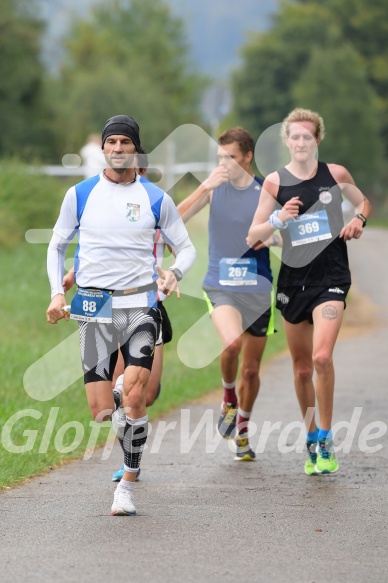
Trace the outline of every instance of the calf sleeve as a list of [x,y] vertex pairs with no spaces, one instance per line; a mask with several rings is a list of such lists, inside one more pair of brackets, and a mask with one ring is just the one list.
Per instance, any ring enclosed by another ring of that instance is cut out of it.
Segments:
[[126,471],[135,472],[139,468],[143,450],[148,436],[148,417],[147,415],[139,419],[129,419],[127,416],[127,422],[124,431],[124,437],[123,441],[124,451],[124,467]]

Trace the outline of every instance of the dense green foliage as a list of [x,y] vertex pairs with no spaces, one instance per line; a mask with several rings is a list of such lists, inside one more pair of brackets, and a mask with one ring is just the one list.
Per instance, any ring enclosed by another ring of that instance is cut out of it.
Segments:
[[79,151],[89,133],[99,132],[107,117],[120,113],[126,113],[138,119],[145,147],[151,150],[181,123],[200,123],[200,98],[205,79],[196,72],[188,57],[188,49],[181,20],[173,18],[163,0],[117,0],[96,5],[86,21],[75,19],[64,41],[64,59],[59,71],[54,74],[44,70],[40,55],[43,26],[36,16],[38,12],[36,0],[0,0],[1,59],[0,118],[2,130],[0,137],[0,156],[20,156],[27,161],[32,157],[59,165],[64,154]]
[[[2,130],[0,137],[0,158],[16,156],[27,162],[38,160],[59,164],[65,153],[78,152],[89,133],[99,132],[105,119],[118,112],[131,114],[140,122],[143,145],[150,151],[182,123],[203,124],[200,111],[201,97],[205,82],[191,62],[182,19],[173,16],[165,0],[113,0],[109,3],[97,2],[85,20],[75,19],[57,51],[63,57],[58,71],[46,71],[42,65],[41,50],[44,28],[39,13],[37,0],[0,0],[1,59],[0,118]],[[318,110],[324,116],[328,136],[321,146],[320,158],[345,164],[365,191],[385,197],[386,160],[388,153],[388,5],[385,0],[376,0],[371,5],[365,0],[284,0],[274,16],[271,28],[265,33],[252,35],[244,48],[242,61],[233,78],[234,110],[222,125],[239,124],[248,128],[256,139],[269,127],[280,122],[293,107],[300,105]]]
[[56,221],[60,204],[66,191],[66,182],[52,177],[46,176],[40,171],[38,166],[33,170],[26,165],[14,160],[3,160],[0,169],[0,246],[13,247],[24,240],[26,231],[30,229],[51,229]]
[[242,66],[234,73],[233,88],[235,107],[232,119],[251,129],[256,138],[271,125],[281,122],[290,110],[297,106],[318,110],[324,118],[327,128],[327,137],[321,148],[322,154],[327,160],[345,164],[363,188],[371,192],[382,178],[382,162],[388,151],[388,36],[387,32],[388,4],[383,0],[377,0],[372,5],[365,0],[324,0],[295,0],[283,3],[269,31],[253,36],[244,49]]
[[188,52],[181,21],[171,17],[168,9],[161,0],[117,0],[108,4],[96,5],[89,21],[76,21],[66,42],[67,52],[58,79],[50,85],[56,112],[56,126],[59,134],[65,137],[63,145],[65,151],[73,151],[82,145],[88,133],[99,132],[103,122],[110,116],[120,113],[129,114],[139,121],[143,144],[148,150],[152,149],[180,124],[200,121],[198,104],[203,82],[193,71],[187,56]]
[[44,70],[40,60],[40,45],[43,28],[42,22],[36,17],[37,9],[35,0],[0,0],[0,128],[0,157],[11,155],[23,156],[26,160],[32,155],[36,156],[36,146],[42,154],[46,152],[46,126],[44,106]]

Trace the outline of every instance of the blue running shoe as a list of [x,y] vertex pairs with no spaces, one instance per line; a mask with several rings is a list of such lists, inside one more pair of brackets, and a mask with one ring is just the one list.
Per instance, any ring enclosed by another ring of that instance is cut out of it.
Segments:
[[114,482],[118,482],[122,479],[124,472],[124,463],[121,468],[112,475],[112,481]]
[[[124,472],[124,463],[121,468],[112,475],[112,481],[114,482],[118,482],[123,478]],[[141,470],[142,469],[138,468],[136,476],[136,481],[138,481],[140,476]]]

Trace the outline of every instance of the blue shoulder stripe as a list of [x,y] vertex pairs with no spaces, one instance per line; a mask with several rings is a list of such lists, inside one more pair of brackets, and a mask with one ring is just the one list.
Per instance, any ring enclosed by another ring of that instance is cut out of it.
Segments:
[[87,201],[90,194],[94,187],[100,180],[100,176],[96,175],[79,183],[75,186],[76,193],[77,207],[77,219],[79,224],[81,218]]
[[140,182],[145,189],[148,195],[150,201],[151,209],[155,219],[155,227],[160,229],[159,223],[160,219],[161,205],[164,195],[164,191],[152,183],[148,180],[140,176]]

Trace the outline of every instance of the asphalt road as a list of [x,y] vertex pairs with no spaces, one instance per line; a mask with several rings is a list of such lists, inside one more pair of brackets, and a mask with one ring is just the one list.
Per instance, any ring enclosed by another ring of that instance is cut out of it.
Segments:
[[[281,583],[370,583],[388,580],[387,474],[388,370],[388,272],[385,254],[388,247],[388,232],[366,228],[361,240],[351,242],[349,246],[355,288],[364,295],[346,315],[349,321],[335,352],[336,374],[335,423],[353,421],[348,433],[345,426],[337,434],[337,445],[348,446],[349,452],[338,451],[340,471],[334,476],[306,477],[303,471],[305,453],[294,451],[298,433],[299,412],[294,394],[290,359],[286,356],[275,359],[263,370],[261,390],[253,418],[259,429],[251,441],[259,453],[256,463],[235,463],[227,442],[215,443],[214,424],[218,415],[220,391],[200,403],[190,404],[155,423],[142,464],[142,478],[136,489],[137,517],[113,517],[109,515],[114,487],[110,480],[111,474],[121,463],[120,449],[115,447],[110,457],[102,462],[100,449],[89,461],[75,462],[0,495],[0,580],[4,583],[32,582],[36,583],[139,581],[161,583],[226,583],[238,581]],[[170,429],[160,440],[162,427]]]

